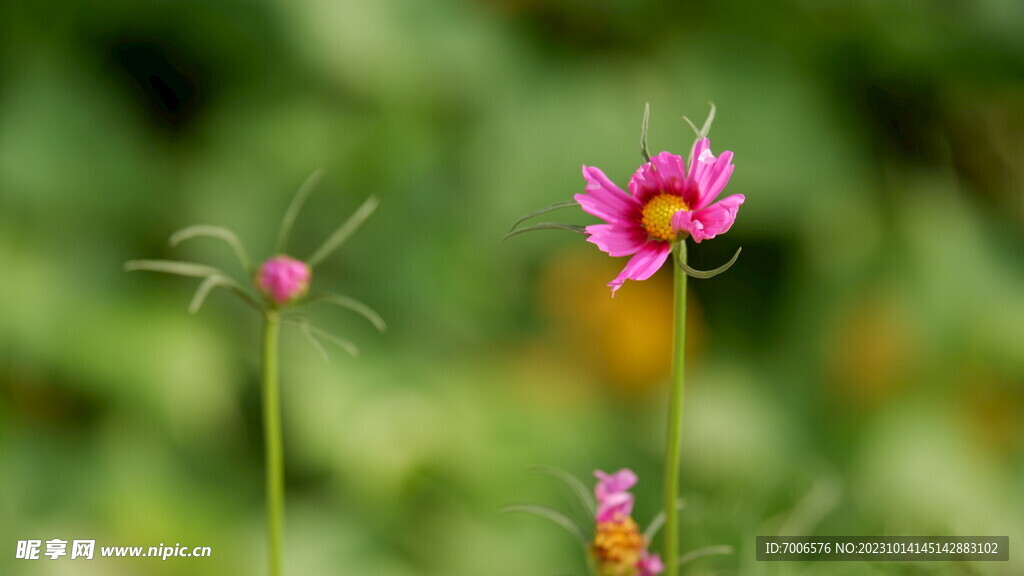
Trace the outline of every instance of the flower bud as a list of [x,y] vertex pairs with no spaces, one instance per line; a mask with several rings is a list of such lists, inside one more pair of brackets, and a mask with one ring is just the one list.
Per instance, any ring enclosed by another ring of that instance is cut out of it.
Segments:
[[277,306],[283,306],[300,298],[307,293],[311,277],[311,269],[306,263],[281,254],[265,261],[258,270],[255,282],[260,291],[265,295]]

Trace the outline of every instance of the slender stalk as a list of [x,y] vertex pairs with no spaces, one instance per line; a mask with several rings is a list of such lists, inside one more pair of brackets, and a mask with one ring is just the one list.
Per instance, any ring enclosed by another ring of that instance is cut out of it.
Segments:
[[282,542],[284,503],[284,478],[278,359],[278,339],[280,328],[280,317],[276,311],[268,310],[264,314],[263,351],[263,409],[265,448],[267,526],[269,546],[268,561],[268,571],[271,576],[281,576]]
[[664,490],[665,494],[664,561],[667,568],[666,576],[677,576],[679,569],[679,513],[676,505],[680,479],[680,459],[681,453],[685,355],[687,275],[678,263],[686,264],[686,248],[685,241],[680,241],[674,246],[675,255],[673,259],[674,281],[674,314],[673,363],[667,431]]

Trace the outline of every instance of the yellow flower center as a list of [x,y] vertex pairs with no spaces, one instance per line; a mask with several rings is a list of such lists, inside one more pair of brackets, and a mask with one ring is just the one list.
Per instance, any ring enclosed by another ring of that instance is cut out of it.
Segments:
[[598,523],[595,536],[591,546],[591,552],[597,561],[598,571],[601,576],[636,576],[636,565],[641,556],[645,543],[636,523],[629,517],[620,517],[615,521]]
[[642,209],[642,218],[641,223],[651,237],[671,242],[676,239],[676,234],[671,225],[672,216],[680,210],[688,211],[689,207],[681,197],[667,193],[662,193],[647,202]]

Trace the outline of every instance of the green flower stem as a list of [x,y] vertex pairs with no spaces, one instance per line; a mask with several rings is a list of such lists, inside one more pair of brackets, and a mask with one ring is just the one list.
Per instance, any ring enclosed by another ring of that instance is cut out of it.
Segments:
[[680,461],[681,453],[686,329],[687,274],[678,263],[686,264],[686,248],[685,241],[679,241],[674,247],[675,256],[673,260],[674,280],[674,316],[673,361],[667,432],[664,487],[665,493],[664,562],[667,568],[666,576],[677,576],[679,569],[679,515],[677,506],[680,477]]
[[280,328],[280,317],[276,311],[268,310],[264,313],[263,351],[263,408],[265,447],[267,527],[269,544],[268,569],[270,576],[281,576],[281,566],[284,501],[284,479],[278,360],[278,339]]

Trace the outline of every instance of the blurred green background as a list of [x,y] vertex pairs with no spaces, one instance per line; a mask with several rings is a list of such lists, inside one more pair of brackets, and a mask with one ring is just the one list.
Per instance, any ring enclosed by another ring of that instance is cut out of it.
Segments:
[[[0,9],[0,574],[260,575],[265,568],[257,315],[226,293],[216,292],[195,317],[185,311],[196,281],[157,274],[121,272],[122,262],[136,258],[194,259],[238,271],[226,246],[202,239],[170,249],[167,236],[190,223],[218,224],[235,229],[257,259],[270,256],[280,217],[298,186],[317,167],[327,174],[298,219],[291,246],[304,258],[371,193],[383,201],[373,218],[315,274],[314,288],[349,294],[380,310],[391,326],[383,336],[344,310],[313,309],[317,324],[357,341],[364,353],[356,360],[337,350],[327,364],[294,329],[282,338],[287,485],[286,571],[290,574],[455,575],[583,574],[582,556],[570,537],[542,519],[498,513],[504,504],[529,501],[569,508],[572,495],[528,467],[551,463],[588,480],[593,469],[637,469],[637,519],[644,525],[660,505],[671,302],[669,271],[624,287],[613,301],[605,285],[623,265],[571,234],[545,232],[499,241],[515,217],[583,190],[580,164],[597,165],[623,187],[638,164],[642,105],[651,102],[650,149],[686,153],[694,135],[679,116],[703,119],[710,99],[719,107],[711,138],[716,151],[734,150],[736,170],[727,191],[748,196],[731,233],[691,250],[692,265],[713,268],[742,246],[742,257],[729,274],[692,283],[684,467],[683,549],[730,543],[738,553],[692,563],[689,574],[1021,574],[1024,516],[1024,4],[1015,0],[968,2],[671,2],[498,0],[82,2],[13,1]],[[755,563],[754,536],[775,534],[888,535],[1009,535],[1009,563]],[[212,559],[14,561],[18,539],[96,539],[98,545],[196,544],[213,547]],[[581,225],[596,220],[569,210],[558,215]]]

